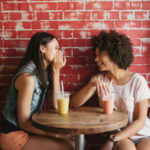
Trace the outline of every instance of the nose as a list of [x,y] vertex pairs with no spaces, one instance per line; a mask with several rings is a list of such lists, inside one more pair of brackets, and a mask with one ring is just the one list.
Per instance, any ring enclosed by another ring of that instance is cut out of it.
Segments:
[[96,56],[95,61],[97,64],[98,58],[98,57]]

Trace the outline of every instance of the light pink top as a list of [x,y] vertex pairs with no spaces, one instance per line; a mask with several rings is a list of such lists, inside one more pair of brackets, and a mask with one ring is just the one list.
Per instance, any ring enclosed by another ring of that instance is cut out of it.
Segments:
[[[133,122],[133,116],[135,104],[142,101],[142,100],[149,99],[150,99],[150,91],[147,83],[144,77],[141,75],[137,73],[135,73],[132,77],[126,84],[122,85],[118,85],[112,84],[112,90],[115,94],[115,99],[114,108],[117,110],[127,113],[129,118],[129,124]],[[145,123],[145,125],[140,131],[139,129],[138,133],[133,136],[129,137],[134,140],[135,140],[139,138],[150,136],[150,120],[147,116]]]

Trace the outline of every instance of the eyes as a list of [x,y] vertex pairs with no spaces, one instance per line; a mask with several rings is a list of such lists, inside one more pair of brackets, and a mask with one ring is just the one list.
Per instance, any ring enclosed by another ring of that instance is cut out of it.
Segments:
[[105,56],[106,54],[106,53],[101,51],[101,52],[96,53],[96,56]]

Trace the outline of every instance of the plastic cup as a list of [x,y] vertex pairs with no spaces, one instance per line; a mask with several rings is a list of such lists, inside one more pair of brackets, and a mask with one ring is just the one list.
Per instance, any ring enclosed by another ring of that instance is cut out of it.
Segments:
[[58,113],[62,115],[68,114],[69,105],[70,93],[68,92],[64,92],[64,96],[61,92],[59,93],[56,94],[56,95],[58,107]]
[[114,95],[113,94],[111,95],[106,95],[102,96],[102,103],[103,109],[105,114],[112,114],[113,113],[114,103]]

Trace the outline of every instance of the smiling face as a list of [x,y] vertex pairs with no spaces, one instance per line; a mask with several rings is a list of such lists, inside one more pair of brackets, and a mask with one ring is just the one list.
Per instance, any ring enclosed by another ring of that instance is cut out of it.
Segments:
[[101,51],[100,53],[99,48],[96,48],[96,56],[95,61],[100,71],[111,71],[116,65],[111,59],[107,52],[108,51]]

